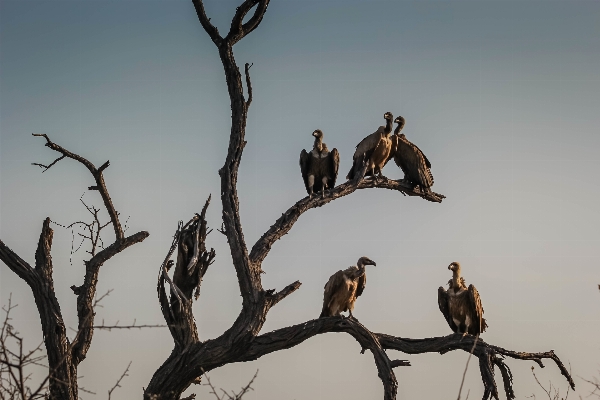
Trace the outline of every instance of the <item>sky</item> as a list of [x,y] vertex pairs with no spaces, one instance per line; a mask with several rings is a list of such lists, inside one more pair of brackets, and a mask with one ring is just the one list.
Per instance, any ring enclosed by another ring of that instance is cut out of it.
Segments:
[[[451,333],[437,306],[437,289],[449,280],[448,263],[460,261],[466,281],[479,289],[489,326],[482,338],[492,344],[517,351],[553,351],[572,368],[579,396],[590,393],[583,379],[600,376],[600,267],[600,214],[596,208],[600,194],[600,113],[600,3],[593,1],[477,1],[273,0],[260,26],[233,48],[238,64],[252,63],[253,102],[250,110],[238,186],[241,220],[250,247],[287,208],[306,195],[298,166],[299,152],[312,147],[314,129],[322,129],[327,146],[341,152],[340,184],[349,168],[356,143],[382,125],[385,111],[406,117],[405,135],[425,152],[432,164],[434,191],[448,196],[440,205],[380,189],[362,190],[304,214],[289,233],[275,245],[263,265],[263,287],[280,289],[298,279],[303,286],[269,312],[263,332],[311,320],[320,314],[324,286],[329,276],[366,255],[378,263],[368,270],[368,284],[353,313],[371,331],[416,338],[440,336]],[[113,289],[97,312],[97,322],[164,324],[156,294],[156,277],[179,220],[189,220],[212,194],[208,226],[220,228],[219,176],[228,146],[230,109],[223,70],[215,47],[200,25],[190,0],[0,1],[0,238],[32,265],[43,219],[55,221],[53,252],[55,288],[67,326],[77,326],[75,297],[69,287],[83,282],[85,249],[71,256],[72,232],[59,226],[89,218],[79,199],[100,207],[98,192],[85,191],[94,181],[83,165],[65,159],[44,173],[31,162],[50,163],[57,155],[30,133],[46,133],[55,142],[99,165],[111,160],[104,177],[116,208],[127,221],[129,234],[146,229],[151,237],[111,259],[101,268],[98,293]],[[238,390],[259,370],[253,389],[244,399],[347,399],[382,398],[383,390],[372,358],[349,335],[331,333],[249,363],[228,365],[210,373],[215,386]],[[173,342],[166,327],[139,331],[96,331],[87,359],[79,367],[80,385],[98,395],[80,393],[83,399],[103,398],[131,360],[130,372],[112,398],[140,398],[152,375],[171,352]],[[215,231],[207,239],[218,255],[203,281],[201,297],[193,306],[201,339],[216,338],[232,324],[241,309],[241,298],[225,237]],[[457,394],[468,353],[460,351],[444,354],[405,355],[391,351],[391,357],[411,360],[412,367],[396,368],[398,399],[451,398]],[[0,265],[0,303],[19,303],[12,320],[32,348],[43,339],[31,290],[4,265]],[[531,362],[510,360],[517,398],[544,395],[531,374]],[[224,35],[240,0],[206,1],[206,11]],[[534,371],[545,386],[550,381],[564,393],[568,385],[552,363]],[[471,364],[464,384],[472,399],[483,396],[483,388],[476,363]],[[392,179],[402,178],[402,172],[391,162],[383,172]],[[187,391],[210,399],[209,389],[196,386]]]

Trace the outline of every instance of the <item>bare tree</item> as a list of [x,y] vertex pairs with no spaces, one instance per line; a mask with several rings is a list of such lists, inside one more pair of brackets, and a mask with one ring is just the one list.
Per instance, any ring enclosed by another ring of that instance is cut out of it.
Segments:
[[[261,334],[261,330],[270,309],[300,287],[301,283],[297,280],[279,291],[263,288],[261,280],[262,264],[274,243],[287,233],[303,213],[361,189],[380,188],[395,190],[407,195],[418,196],[433,202],[441,202],[444,196],[433,192],[424,193],[401,181],[386,180],[381,182],[363,179],[366,169],[365,163],[356,178],[332,189],[324,196],[305,197],[289,208],[249,250],[245,243],[240,215],[237,188],[238,171],[245,144],[245,131],[248,112],[253,96],[248,63],[244,64],[248,99],[244,95],[242,76],[234,58],[233,46],[259,26],[267,10],[270,0],[246,0],[237,8],[227,35],[223,37],[207,17],[202,0],[192,0],[201,24],[216,46],[224,69],[232,113],[228,152],[223,166],[219,171],[221,179],[222,229],[220,230],[227,238],[242,297],[242,310],[232,326],[219,337],[204,341],[199,339],[192,311],[192,292],[195,287],[197,295],[203,277],[215,255],[213,250],[207,252],[205,244],[207,233],[205,215],[209,200],[205,205],[203,211],[177,230],[170,250],[162,264],[158,279],[158,295],[163,314],[175,342],[172,353],[154,375],[144,393],[146,399],[179,399],[182,393],[193,383],[198,384],[203,373],[230,363],[255,360],[267,354],[293,347],[318,334],[330,332],[346,332],[356,339],[364,351],[371,350],[384,388],[384,400],[396,399],[397,381],[392,368],[410,364],[404,360],[389,360],[386,349],[398,350],[408,354],[432,352],[444,353],[459,349],[477,356],[485,391],[483,399],[498,398],[498,390],[494,378],[494,366],[500,370],[506,394],[509,399],[515,398],[512,388],[512,375],[502,356],[534,361],[541,366],[544,358],[553,360],[574,389],[574,383],[568,371],[553,351],[542,353],[517,352],[491,345],[472,336],[452,335],[442,337],[419,339],[408,339],[372,332],[355,319],[334,317],[323,318]],[[173,263],[171,257],[177,247],[178,253],[173,279],[167,275]],[[170,298],[166,291],[166,284],[170,285]]]
[[69,158],[77,161],[85,166],[92,175],[96,184],[87,188],[99,192],[113,227],[115,238],[113,243],[107,246],[99,246],[97,233],[105,225],[99,224],[96,208],[88,208],[95,220],[90,224],[80,223],[88,228],[92,247],[89,260],[85,261],[85,273],[83,283],[78,286],[70,286],[77,298],[78,328],[73,339],[69,341],[59,302],[54,291],[53,270],[51,251],[53,231],[50,227],[50,218],[45,219],[35,255],[35,266],[33,267],[13,251],[0,240],[0,259],[14,272],[30,286],[39,312],[48,361],[49,375],[49,399],[78,400],[77,367],[85,359],[92,341],[94,329],[94,301],[99,271],[102,265],[113,257],[132,245],[140,242],[149,236],[148,232],[142,231],[126,237],[117,212],[114,206],[105,183],[103,172],[109,165],[108,161],[97,168],[88,160],[52,142],[46,134],[32,134],[45,138],[47,147],[62,155],[47,165],[35,163],[46,171],[62,159]]

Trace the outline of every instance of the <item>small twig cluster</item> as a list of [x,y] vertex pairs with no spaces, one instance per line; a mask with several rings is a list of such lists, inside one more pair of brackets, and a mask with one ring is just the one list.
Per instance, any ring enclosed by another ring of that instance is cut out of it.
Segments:
[[245,394],[251,390],[253,390],[252,385],[256,378],[258,374],[258,369],[254,375],[248,383],[248,384],[241,388],[241,390],[236,394],[232,389],[231,394],[222,388],[217,391],[217,390],[210,380],[208,373],[203,375],[206,379],[206,383],[202,385],[209,387],[211,391],[209,392],[215,396],[217,400],[241,400]]
[[[534,371],[535,367],[533,365],[531,368],[532,374],[539,387],[546,393],[548,400],[567,400],[569,396],[570,392],[570,388],[568,385],[567,388],[566,393],[564,397],[561,397],[560,393],[560,389],[553,385],[550,380],[548,388],[544,387],[539,380]],[[536,400],[535,394],[530,395],[526,397]],[[581,400],[581,396],[580,397]]]
[[32,375],[29,371],[29,367],[36,366],[47,368],[42,362],[47,358],[42,349],[43,343],[41,343],[31,351],[24,350],[23,339],[19,333],[10,323],[11,319],[10,314],[13,309],[18,306],[12,304],[12,298],[9,297],[8,305],[2,308],[5,314],[4,320],[0,329],[0,400],[11,399],[30,400],[39,399],[44,398],[48,382],[48,376],[35,388],[30,387]]

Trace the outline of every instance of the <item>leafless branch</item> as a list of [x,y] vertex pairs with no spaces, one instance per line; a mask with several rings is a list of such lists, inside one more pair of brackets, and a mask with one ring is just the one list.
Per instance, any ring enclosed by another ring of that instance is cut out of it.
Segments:
[[209,393],[214,395],[217,400],[241,400],[248,391],[253,390],[252,386],[258,374],[258,369],[249,382],[245,386],[241,388],[240,392],[236,393],[232,390],[230,395],[226,390],[221,388],[220,391],[223,395],[219,395],[219,394],[209,378],[208,374],[204,374],[203,376],[206,380],[207,383],[203,384],[203,386],[208,386],[210,390]]
[[252,93],[252,88],[249,71],[253,64],[246,63],[245,66],[246,85],[247,85],[248,98],[246,102],[246,109],[248,109],[249,108],[253,98]]
[[133,323],[126,325],[119,325],[119,320],[113,325],[106,325],[103,319],[101,324],[93,326],[94,329],[105,330],[110,331],[114,329],[134,329],[157,328],[162,328],[167,327],[167,325],[161,324],[144,324],[138,325],[136,320],[134,319]]
[[217,28],[210,22],[210,18],[207,17],[202,0],[192,0],[193,3],[200,22],[202,26],[208,34],[217,47],[221,46],[223,40],[219,33]]
[[413,196],[418,196],[433,202],[441,202],[444,196],[436,193],[430,192],[425,193],[413,188],[413,186],[401,180],[397,181],[392,180],[382,181],[377,181],[373,179],[363,179],[357,182],[355,181],[349,181],[336,187],[328,192],[324,198],[320,196],[306,197],[300,200],[286,211],[254,245],[250,253],[250,258],[251,262],[260,264],[267,256],[273,244],[283,236],[289,232],[301,215],[311,209],[320,207],[332,201],[350,194],[359,189],[381,188],[398,191]]
[[457,400],[460,400],[463,386],[468,368],[469,362],[474,351],[478,340],[479,338],[479,334],[478,334],[475,339],[467,360],[463,374],[460,386],[458,395]]
[[62,154],[62,157],[56,160],[45,169],[48,169],[61,159],[67,157],[82,163],[90,172],[96,181],[96,185],[94,188],[100,192],[102,198],[113,225],[117,241],[123,239],[124,237],[123,231],[119,220],[117,211],[115,209],[105,184],[102,173],[109,165],[108,161],[103,164],[100,168],[96,168],[93,163],[82,157],[65,149],[62,147],[52,142],[46,134],[40,134],[32,133],[33,136],[42,137],[46,138],[46,146]]
[[128,365],[123,373],[117,381],[115,385],[108,391],[108,399],[110,400],[112,394],[115,389],[121,387],[121,385],[120,384],[125,377],[129,376],[128,373],[130,366],[132,362],[130,361]]
[[[569,396],[570,387],[567,387],[566,393],[564,397],[560,397],[560,389],[553,385],[551,380],[547,389],[543,386],[536,375],[534,371],[534,366],[532,366],[531,369],[534,378],[539,387],[543,389],[547,396],[549,400],[567,400]],[[526,397],[531,397],[535,399],[535,394]]]

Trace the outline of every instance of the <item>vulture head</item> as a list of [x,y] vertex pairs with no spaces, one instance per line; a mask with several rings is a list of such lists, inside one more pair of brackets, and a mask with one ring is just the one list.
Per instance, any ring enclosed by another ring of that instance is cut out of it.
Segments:
[[393,121],[398,124],[396,131],[398,132],[403,129],[404,125],[405,125],[405,121],[404,117],[400,116],[399,116]]
[[371,265],[376,266],[376,264],[374,261],[367,257],[362,257],[357,261],[357,265],[359,268],[367,265]]
[[457,262],[452,262],[448,267],[448,269],[454,272],[460,273],[460,264]]
[[392,113],[388,112],[387,111],[384,115],[384,119],[389,121],[393,120],[393,116]]
[[318,129],[316,130],[311,134],[316,138],[321,139],[323,138],[323,133],[320,129]]

